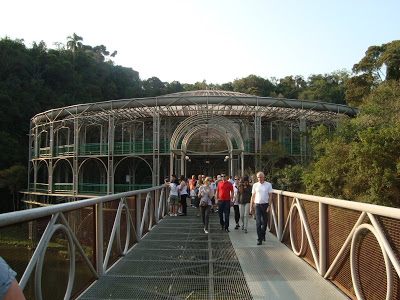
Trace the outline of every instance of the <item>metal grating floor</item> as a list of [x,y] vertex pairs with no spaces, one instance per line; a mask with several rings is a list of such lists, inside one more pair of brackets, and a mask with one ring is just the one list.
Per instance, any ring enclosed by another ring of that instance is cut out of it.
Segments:
[[129,253],[108,271],[106,275],[96,282],[80,296],[80,300],[93,299],[199,299],[253,299],[248,286],[228,233],[221,231],[217,214],[210,214],[210,234],[204,234],[201,218],[196,216],[196,211],[188,207],[188,217],[167,217],[163,220],[136,245]]

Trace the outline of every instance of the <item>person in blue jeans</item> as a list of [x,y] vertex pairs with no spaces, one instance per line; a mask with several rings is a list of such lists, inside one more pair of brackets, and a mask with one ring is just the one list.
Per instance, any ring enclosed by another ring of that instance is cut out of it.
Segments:
[[269,200],[272,199],[272,195],[273,191],[271,183],[265,181],[265,176],[263,172],[258,172],[257,175],[258,182],[253,185],[252,192],[250,208],[250,214],[252,214],[254,209],[254,203],[255,205],[256,222],[257,234],[257,238],[258,240],[257,245],[261,245],[263,240],[265,241],[265,237],[267,224],[268,220],[268,212]]
[[[218,206],[218,212],[221,226],[221,230],[226,230],[224,231],[229,232],[229,218],[231,202],[233,205],[233,198],[234,194],[233,185],[228,181],[228,177],[225,173],[221,173],[222,180],[218,183],[215,196],[216,202]],[[225,220],[223,219],[225,215]]]

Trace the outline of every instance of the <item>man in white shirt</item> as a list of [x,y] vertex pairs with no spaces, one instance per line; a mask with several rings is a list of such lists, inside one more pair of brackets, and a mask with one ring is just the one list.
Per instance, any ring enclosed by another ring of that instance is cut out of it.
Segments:
[[256,224],[258,240],[257,245],[261,245],[263,240],[265,241],[265,236],[268,219],[268,215],[267,211],[269,204],[269,200],[272,199],[272,194],[273,192],[271,183],[265,181],[265,176],[263,172],[258,172],[257,175],[258,182],[253,185],[252,192],[250,208],[250,214],[254,213],[253,212],[254,205],[255,203]]

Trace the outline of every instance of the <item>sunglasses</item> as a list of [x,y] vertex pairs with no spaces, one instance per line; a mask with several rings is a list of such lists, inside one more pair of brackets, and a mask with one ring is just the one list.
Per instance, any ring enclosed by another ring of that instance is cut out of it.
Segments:
[[239,178],[235,178],[234,180],[239,180]]

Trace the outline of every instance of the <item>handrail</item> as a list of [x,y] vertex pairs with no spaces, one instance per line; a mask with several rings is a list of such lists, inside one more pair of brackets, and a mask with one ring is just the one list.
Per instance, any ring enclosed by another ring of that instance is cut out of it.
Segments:
[[[378,287],[386,287],[386,299],[391,299],[395,288],[394,282],[398,282],[400,278],[400,261],[396,254],[400,248],[397,236],[400,223],[400,209],[357,202],[290,192],[273,189],[274,197],[271,202],[270,219],[268,226],[269,231],[275,230],[277,238],[288,246],[299,257],[304,256],[306,252],[310,253],[307,259],[310,264],[315,266],[318,273],[326,279],[339,278],[332,272],[340,272],[348,256],[350,257],[349,265],[344,268],[349,268],[351,272],[351,278],[346,278],[353,284],[352,288],[347,289],[344,284],[337,281],[339,287],[347,294],[362,300],[367,290],[372,288],[364,285],[361,289],[362,278],[369,278],[373,275],[374,280],[379,282]],[[368,252],[368,262],[373,258],[379,261],[378,265],[383,265],[385,269],[379,269],[380,273],[386,271],[386,278],[376,278],[376,273],[366,274],[362,272],[360,263],[355,262],[361,254],[360,247],[371,247],[366,240],[366,246],[362,243],[366,235],[365,231],[370,232],[378,244],[382,253]],[[352,218],[348,219],[345,213],[340,221],[347,224],[347,231],[343,231],[341,227],[335,233],[334,241],[335,245],[334,249],[341,248],[333,251],[328,234],[330,230],[337,230],[338,223],[329,224],[329,206],[344,209],[351,212]],[[317,214],[314,205],[312,210],[308,211],[305,202],[319,203]],[[297,219],[296,228],[293,228],[293,221],[297,213]],[[393,224],[390,231],[386,222]],[[376,217],[388,219],[378,221]],[[376,290],[370,290],[368,292],[374,294]],[[385,236],[391,233],[396,236]],[[360,213],[356,221],[357,213]],[[384,263],[381,261],[383,256]],[[400,293],[397,289],[396,294]]]
[[280,195],[292,197],[314,202],[325,204],[347,209],[363,212],[363,211],[391,218],[400,219],[400,209],[391,207],[381,206],[366,203],[344,200],[332,198],[316,196],[298,193],[290,192],[279,190],[274,189],[273,192]]
[[[22,275],[19,284],[21,289],[24,290],[30,278],[34,276],[34,295],[28,295],[39,300],[42,299],[42,272],[46,250],[55,232],[63,232],[68,246],[69,270],[68,285],[63,299],[69,299],[73,290],[73,285],[75,281],[75,252],[77,251],[90,271],[94,280],[103,276],[107,270],[112,255],[114,260],[125,255],[135,242],[130,243],[131,236],[136,237],[136,242],[140,242],[143,234],[150,230],[165,216],[166,208],[166,185],[144,189],[67,203],[30,209],[22,211],[0,214],[0,229],[6,226],[22,224],[45,217],[51,217],[47,224],[46,229],[41,234],[39,242],[33,247],[34,251],[26,265],[24,270],[17,272]],[[89,207],[92,211],[92,219],[95,224],[93,231],[96,238],[89,244],[93,249],[93,260],[89,259],[83,248],[89,246],[76,237],[82,233],[70,224],[64,213],[76,211],[80,213],[80,209]],[[111,208],[117,212],[111,215],[113,219],[112,228],[104,227],[111,222],[105,222],[103,216],[110,208],[102,204],[118,201],[118,208]],[[121,224],[123,211],[125,211],[126,220],[125,243],[124,247],[121,246]],[[142,195],[146,195],[145,209],[141,211]],[[114,243],[117,247],[117,252],[111,254]],[[138,224],[142,224],[141,228],[135,228],[134,218]],[[128,198],[136,196],[135,202],[131,202]],[[22,239],[29,240],[21,231]],[[106,253],[103,252],[103,245],[107,247]],[[79,290],[86,286],[79,286]],[[132,215],[133,209],[137,212]],[[161,193],[157,192],[161,189]]]
[[104,196],[73,202],[59,204],[52,206],[48,206],[44,207],[34,208],[27,210],[12,212],[4,214],[0,214],[0,227],[6,226],[8,225],[31,220],[47,216],[54,214],[58,212],[65,212],[67,211],[81,208],[119,199],[125,197],[129,197],[138,195],[144,193],[146,193],[162,188],[162,186],[155,187],[139,190]]

